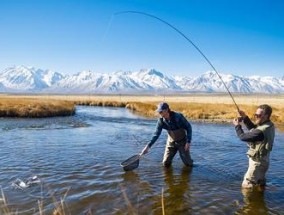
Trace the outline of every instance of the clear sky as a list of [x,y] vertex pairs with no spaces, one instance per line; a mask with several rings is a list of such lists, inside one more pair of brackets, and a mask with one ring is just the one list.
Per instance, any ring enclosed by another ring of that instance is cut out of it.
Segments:
[[133,10],[148,13],[156,16],[172,24],[186,35],[194,42],[213,64],[218,71],[226,74],[271,76],[280,77],[284,76],[284,1],[277,0],[214,0],[210,1],[194,0],[82,0],[0,0],[0,71],[8,67],[17,65],[33,66],[37,68],[48,69],[66,74],[72,74],[87,70],[95,72],[135,71],[144,68],[154,68],[168,75],[177,75],[196,76],[212,69],[199,53],[194,49],[192,45],[165,24],[145,16],[135,14],[113,15],[115,12]]

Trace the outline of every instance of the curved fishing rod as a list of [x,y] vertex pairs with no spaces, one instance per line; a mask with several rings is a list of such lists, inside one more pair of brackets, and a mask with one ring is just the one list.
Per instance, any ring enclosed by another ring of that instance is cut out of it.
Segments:
[[207,62],[209,64],[220,79],[225,87],[230,96],[234,103],[239,113],[240,110],[237,104],[236,103],[234,98],[222,78],[213,65],[210,61],[203,53],[187,36],[174,26],[173,25],[158,17],[150,14],[138,11],[122,11],[120,12],[114,13],[114,15],[120,15],[129,13],[136,14],[144,15],[158,20],[167,25],[173,29],[177,32],[184,38],[193,45],[193,46],[204,58]]

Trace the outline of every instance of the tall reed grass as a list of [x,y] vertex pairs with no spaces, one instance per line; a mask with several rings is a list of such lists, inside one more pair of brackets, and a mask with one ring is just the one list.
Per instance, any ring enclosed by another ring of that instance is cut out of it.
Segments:
[[75,114],[75,106],[74,102],[58,100],[31,99],[23,98],[0,98],[0,117],[25,117],[36,118],[40,117],[63,116],[69,116]]
[[76,101],[75,99],[74,104],[79,105],[94,106],[98,106],[109,107],[107,106],[114,107],[125,107],[127,104],[127,102],[114,101],[100,100],[82,100]]
[[[71,215],[72,213],[68,207],[65,200],[70,189],[68,189],[60,200],[56,199],[52,194],[53,204],[54,207],[51,212],[52,213],[48,212],[48,214],[57,215]],[[1,188],[1,193],[2,197],[0,197],[0,214],[3,215],[19,215],[18,210],[10,207],[2,189]],[[123,197],[127,206],[127,214],[136,215],[140,214],[138,208],[135,208],[129,199],[124,188],[121,185],[121,189]],[[38,208],[34,209],[34,213],[33,214],[43,215],[47,214],[45,206],[43,200],[38,200]],[[165,208],[164,195],[164,191],[162,188],[161,199],[161,204],[162,214],[165,215]],[[87,215],[91,215],[93,214],[90,208],[86,213],[83,214]],[[117,211],[116,215],[117,214],[126,214],[122,211]]]
[[[65,201],[67,194],[69,190],[67,190],[63,197],[58,200],[53,196],[52,195],[53,202],[53,206],[54,206],[51,212],[51,214],[54,215],[67,215],[71,214],[71,213],[68,208]],[[18,209],[14,208],[11,207],[8,202],[7,199],[4,194],[3,190],[1,188],[0,207],[0,214],[3,215],[14,215],[23,214],[18,212]],[[35,212],[31,214],[43,215],[47,214],[46,211],[46,209],[43,200],[38,200],[38,208],[34,208],[33,210]],[[87,213],[86,215],[91,215],[91,213]],[[50,212],[48,213],[49,215],[50,213]]]
[[[67,116],[75,113],[75,105],[101,106],[120,107],[125,107],[141,115],[149,117],[156,117],[159,115],[155,112],[156,106],[159,102],[164,100],[168,102],[172,110],[183,113],[189,120],[197,120],[213,122],[227,122],[238,116],[235,106],[227,95],[205,95],[174,96],[161,97],[161,96],[137,96],[110,95],[90,96],[84,95],[80,96],[64,95],[19,95],[15,96],[9,95],[2,95],[0,98],[0,117],[39,117],[62,116]],[[284,97],[281,95],[273,97],[270,97],[266,95],[247,95],[237,95],[236,99],[240,109],[245,111],[251,119],[256,109],[259,104],[266,103],[273,107],[272,121],[283,126],[284,122]]]
[[[169,103],[171,110],[175,111],[180,112],[189,119],[194,120],[198,120],[212,122],[227,122],[239,116],[238,115],[236,108],[233,104],[228,104],[196,103],[174,102]],[[146,116],[153,117],[158,115],[155,111],[157,104],[151,103],[133,102],[129,102],[125,107],[130,109]],[[284,112],[284,108],[273,107],[273,113],[271,119],[273,122],[283,124],[284,122],[284,116],[282,113]],[[241,105],[240,107],[252,120],[257,107],[257,105]]]

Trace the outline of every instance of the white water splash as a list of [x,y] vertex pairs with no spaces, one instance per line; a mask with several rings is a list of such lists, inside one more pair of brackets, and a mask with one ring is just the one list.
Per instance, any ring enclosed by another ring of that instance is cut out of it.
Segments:
[[19,189],[25,189],[29,187],[34,184],[38,184],[42,182],[41,181],[37,176],[32,176],[34,177],[31,177],[24,181],[24,180],[18,178],[14,181],[12,182],[12,186]]

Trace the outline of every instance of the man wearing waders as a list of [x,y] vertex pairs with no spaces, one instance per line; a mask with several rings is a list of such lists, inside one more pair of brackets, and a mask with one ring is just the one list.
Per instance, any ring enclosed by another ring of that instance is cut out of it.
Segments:
[[190,146],[192,134],[192,129],[190,124],[182,114],[177,112],[171,111],[168,104],[163,102],[159,104],[156,111],[160,114],[161,118],[158,119],[155,132],[151,140],[144,148],[140,154],[146,154],[159,137],[163,129],[167,130],[168,136],[165,150],[163,160],[163,165],[166,167],[170,167],[175,154],[179,151],[179,154],[183,162],[186,166],[193,166],[193,161],[190,155]]
[[[234,119],[233,123],[235,127],[236,132],[240,140],[247,142],[249,148],[247,153],[249,160],[249,166],[242,183],[242,188],[250,188],[256,185],[263,187],[266,182],[265,175],[269,167],[269,156],[273,146],[274,139],[275,133],[275,129],[274,124],[270,121],[270,117],[272,112],[272,108],[265,104],[259,106],[256,111],[254,115],[255,119],[255,124],[251,121],[247,115],[243,111],[239,111],[240,116],[242,120]],[[243,122],[249,131],[245,134],[241,126],[240,121],[244,121]]]

